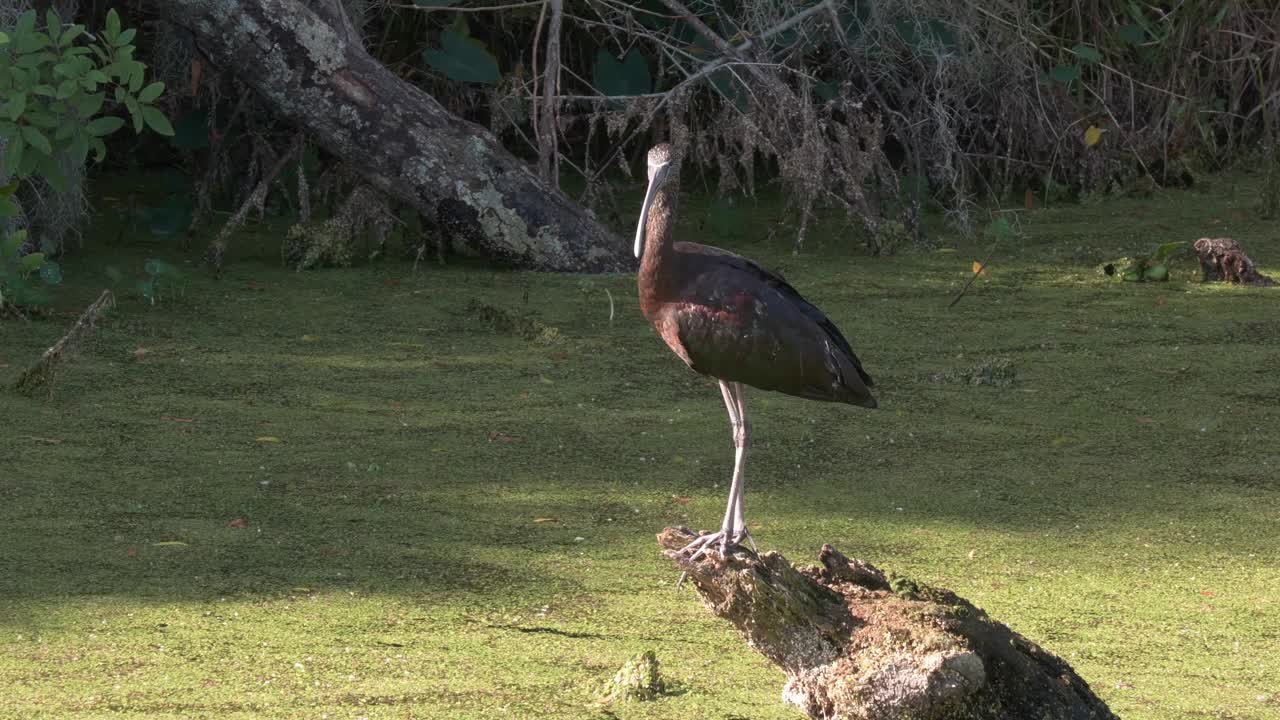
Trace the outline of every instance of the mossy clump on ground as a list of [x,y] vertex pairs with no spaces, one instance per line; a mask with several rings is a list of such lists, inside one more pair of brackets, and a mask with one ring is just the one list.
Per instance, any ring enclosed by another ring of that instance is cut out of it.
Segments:
[[499,333],[518,336],[528,341],[543,345],[555,345],[563,339],[559,327],[550,326],[533,317],[519,314],[472,298],[467,307],[467,311],[482,324]]
[[658,661],[653,650],[647,650],[630,658],[610,681],[606,685],[601,694],[601,702],[642,702],[655,700],[665,692],[665,683],[660,674]]
[[1012,385],[1017,379],[1016,367],[1011,359],[1002,357],[984,359],[972,366],[957,370],[945,371],[933,374],[930,379],[936,383],[955,383],[971,385],[983,385],[1001,387]]

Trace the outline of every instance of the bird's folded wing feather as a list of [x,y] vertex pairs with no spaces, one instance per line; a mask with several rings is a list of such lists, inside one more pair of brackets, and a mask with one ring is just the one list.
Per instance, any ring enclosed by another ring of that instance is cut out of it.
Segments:
[[825,316],[779,276],[746,259],[724,252],[707,252],[699,245],[692,265],[697,268],[678,295],[682,300],[669,306],[668,327],[681,346],[677,350],[696,371],[727,380],[813,399],[859,402],[870,397],[866,389],[871,382],[839,330]]

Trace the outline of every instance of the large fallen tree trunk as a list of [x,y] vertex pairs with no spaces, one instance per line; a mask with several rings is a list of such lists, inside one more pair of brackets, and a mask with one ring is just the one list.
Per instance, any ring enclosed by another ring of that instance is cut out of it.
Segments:
[[280,116],[298,124],[327,149],[344,159],[375,187],[433,217],[443,215],[451,227],[469,227],[463,239],[484,256],[509,266],[548,271],[618,271],[632,268],[625,240],[600,224],[575,203],[540,180],[524,163],[505,150],[487,130],[454,116],[427,94],[398,78],[365,51],[356,32],[334,0],[155,0],[150,6],[163,17],[193,33],[201,51],[259,93]]
[[949,591],[929,588],[907,580],[890,578],[870,564],[847,558],[826,544],[818,557],[823,567],[797,569],[778,553],[735,553],[726,559],[714,551],[692,562],[675,553],[695,536],[686,529],[668,528],[658,536],[659,543],[691,580],[709,609],[735,626],[750,646],[778,665],[789,676],[782,697],[812,717],[827,720],[1024,720],[1115,720],[1115,716],[1068,665]]

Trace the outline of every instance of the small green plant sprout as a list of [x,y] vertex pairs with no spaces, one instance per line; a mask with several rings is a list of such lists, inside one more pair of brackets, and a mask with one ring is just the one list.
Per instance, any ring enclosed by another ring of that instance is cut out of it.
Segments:
[[1108,276],[1117,276],[1124,282],[1163,282],[1168,280],[1170,262],[1185,251],[1186,241],[1159,244],[1148,258],[1128,258],[1107,263],[1103,267],[1103,273]]
[[[590,278],[584,278],[578,281],[578,289],[584,301],[589,301],[591,296],[595,294],[597,286],[594,280]],[[612,325],[615,315],[615,306],[614,299],[611,292],[608,288],[600,288],[604,293],[608,301],[609,313],[609,321]]]
[[19,313],[23,307],[43,305],[48,303],[47,286],[58,285],[62,279],[61,269],[58,263],[49,259],[44,252],[22,252],[28,244],[28,232],[25,228],[9,230],[10,226],[21,214],[21,208],[14,196],[19,182],[14,180],[0,188],[0,317],[12,312]]
[[162,260],[153,258],[146,260],[144,267],[145,276],[138,281],[138,289],[143,299],[153,305],[158,304],[167,292],[172,297],[176,295],[185,295],[186,283],[184,276],[172,265]]

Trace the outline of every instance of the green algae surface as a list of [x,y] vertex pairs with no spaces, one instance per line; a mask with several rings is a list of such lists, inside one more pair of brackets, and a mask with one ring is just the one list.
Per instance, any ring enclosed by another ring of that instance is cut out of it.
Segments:
[[[347,270],[293,273],[278,268],[280,227],[264,225],[237,236],[225,275],[213,280],[175,245],[141,241],[72,255],[54,317],[0,323],[0,382],[7,387],[104,287],[107,264],[126,269],[116,308],[57,377],[51,397],[0,394],[0,716],[18,718],[796,718],[779,698],[783,677],[675,583],[677,572],[659,553],[653,536],[668,524],[714,529],[721,515],[732,463],[731,435],[714,382],[687,371],[638,315],[633,276],[567,276],[498,272],[462,260],[444,267],[384,261]],[[846,332],[877,384],[875,412],[748,391],[756,444],[746,466],[748,526],[761,546],[810,563],[824,542],[900,575],[953,590],[1069,662],[1124,719],[1280,718],[1280,290],[1201,285],[1184,259],[1165,283],[1122,283],[1097,272],[1098,262],[1205,235],[1237,237],[1265,272],[1280,273],[1280,234],[1252,211],[1256,196],[1248,179],[1218,182],[1214,189],[1018,213],[1021,237],[1001,243],[984,274],[953,309],[947,307],[989,245],[941,233],[941,249],[866,258],[832,220],[794,257],[784,237],[765,239],[777,208],[745,204],[734,237],[712,235],[704,202],[686,201],[679,236],[722,244],[778,268]],[[599,705],[599,690],[631,656],[653,650],[673,691],[647,703]],[[186,270],[186,287],[150,306],[134,293],[130,272],[157,256]],[[1003,383],[948,381],[998,365]]]

